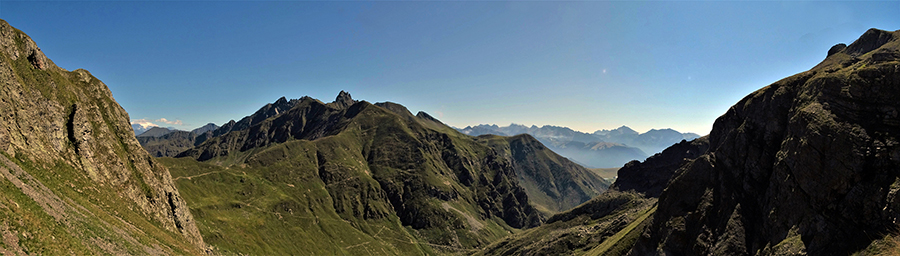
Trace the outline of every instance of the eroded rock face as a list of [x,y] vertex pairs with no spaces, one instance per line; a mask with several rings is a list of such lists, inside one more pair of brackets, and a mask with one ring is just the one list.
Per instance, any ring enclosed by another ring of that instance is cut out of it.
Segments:
[[900,211],[896,186],[900,169],[900,59],[891,57],[900,55],[900,31],[891,32],[872,29],[851,45],[832,53],[813,69],[784,79],[751,94],[736,104],[717,120],[709,137],[711,147],[707,153],[681,167],[660,197],[658,209],[653,222],[631,251],[630,255],[764,255],[777,254],[845,255],[862,249],[886,232],[896,229]]
[[114,189],[123,201],[133,205],[137,212],[170,231],[179,233],[200,249],[205,246],[188,209],[175,188],[167,169],[155,163],[136,141],[126,111],[115,102],[107,86],[85,70],[67,71],[54,65],[27,35],[10,26],[6,21],[0,20],[0,122],[0,151],[12,159],[22,159],[35,164],[35,169],[51,169],[61,165],[69,166],[78,172],[84,172],[98,187]]
[[647,197],[657,198],[671,179],[676,170],[686,162],[696,158],[707,151],[709,144],[708,137],[705,136],[691,141],[683,141],[672,146],[666,149],[662,152],[648,158],[644,162],[634,161],[628,163],[618,171],[618,177],[610,189],[624,192],[629,191],[640,193]]

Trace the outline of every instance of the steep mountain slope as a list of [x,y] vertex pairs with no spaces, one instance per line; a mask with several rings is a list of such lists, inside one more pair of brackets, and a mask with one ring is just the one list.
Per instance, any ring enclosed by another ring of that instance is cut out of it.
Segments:
[[[163,159],[171,169],[208,242],[222,252],[261,254],[397,254],[468,253],[519,229],[538,225],[551,213],[562,209],[560,203],[529,199],[541,197],[559,198],[566,195],[580,195],[585,200],[605,190],[607,185],[592,173],[548,151],[534,139],[500,143],[516,150],[501,151],[456,131],[423,112],[413,115],[402,105],[387,102],[374,104],[353,100],[347,92],[341,92],[334,102],[326,103],[307,97],[297,100],[278,102],[294,102],[293,107],[256,122],[242,130],[234,130],[212,138],[172,159]],[[543,189],[528,189],[521,186],[519,180],[558,180],[564,177],[580,178],[577,184],[560,183]],[[538,152],[540,156],[524,157],[512,154],[518,152]],[[516,166],[525,163],[533,168],[526,172]],[[567,201],[561,205],[576,205],[581,202]],[[296,237],[308,239],[298,244]],[[517,156],[528,161],[517,162]]]
[[655,211],[656,198],[678,168],[688,161],[697,157],[708,149],[708,140],[704,137],[689,142],[683,141],[649,158],[645,162],[632,161],[619,170],[619,179],[604,193],[568,211],[554,215],[543,225],[505,238],[489,246],[479,254],[494,255],[558,255],[562,254],[577,255],[623,255],[628,252],[636,239],[650,222],[652,215]]
[[832,48],[823,62],[810,70],[778,81],[747,96],[718,118],[709,137],[710,147],[708,152],[680,168],[660,197],[658,209],[651,225],[631,251],[631,255],[766,255],[775,254],[846,255],[859,250],[897,229],[900,215],[900,200],[898,196],[900,161],[900,116],[900,31],[891,32],[871,29],[849,46],[841,44]]
[[517,172],[518,182],[526,191],[529,196],[529,200],[540,210],[548,215],[570,209],[598,195],[600,191],[606,190],[610,184],[589,170],[570,161],[556,154],[531,136],[526,134],[522,134],[511,137],[505,137],[490,135],[483,135],[478,137],[478,141],[486,144],[511,160],[513,167]]
[[51,62],[27,35],[0,19],[0,138],[0,231],[3,237],[3,254],[76,255],[117,254],[200,254],[206,247],[190,213],[175,187],[167,169],[154,161],[137,143],[126,112],[115,101],[106,85],[85,70],[67,71]]

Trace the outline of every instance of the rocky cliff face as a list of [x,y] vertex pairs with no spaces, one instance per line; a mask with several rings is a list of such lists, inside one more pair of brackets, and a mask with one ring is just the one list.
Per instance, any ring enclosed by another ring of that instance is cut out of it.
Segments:
[[786,78],[748,95],[717,119],[709,138],[709,151],[680,168],[661,196],[653,222],[631,251],[631,255],[782,255],[786,254],[845,255],[859,250],[897,228],[900,215],[899,175],[900,155],[900,31],[893,32],[871,29],[851,45],[833,47],[824,61],[809,71]]
[[[85,70],[68,71],[58,67],[44,55],[31,38],[0,19],[0,136],[1,168],[6,180],[18,189],[2,193],[4,205],[0,210],[8,213],[2,221],[4,235],[17,234],[23,238],[51,231],[62,223],[60,240],[48,237],[42,243],[55,244],[65,240],[77,245],[67,251],[53,251],[54,246],[32,241],[28,252],[50,254],[121,254],[196,253],[205,247],[191,216],[174,185],[167,169],[155,163],[136,141],[127,114],[115,101],[106,85]],[[194,248],[178,248],[187,240]],[[25,209],[18,206],[36,204],[41,207]],[[51,216],[44,222],[33,222],[41,216]],[[9,216],[32,216],[36,219],[18,219]],[[16,197],[22,192],[27,197]],[[151,227],[143,229],[147,222]],[[23,240],[21,245],[30,245]]]
[[702,137],[689,141],[683,141],[672,146],[666,149],[662,152],[648,158],[644,162],[634,161],[628,163],[618,171],[618,177],[613,185],[610,189],[624,192],[631,191],[644,194],[647,197],[657,198],[666,186],[678,168],[686,162],[696,158],[707,151],[709,146],[708,137]]

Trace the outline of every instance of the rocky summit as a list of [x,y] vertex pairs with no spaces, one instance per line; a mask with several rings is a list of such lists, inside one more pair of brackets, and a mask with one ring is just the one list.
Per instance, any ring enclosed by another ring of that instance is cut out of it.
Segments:
[[682,166],[660,196],[658,208],[651,225],[637,242],[630,255],[846,255],[866,249],[897,230],[900,216],[900,172],[900,62],[900,32],[871,29],[850,45],[832,47],[824,61],[810,70],[778,81],[747,96],[718,118],[709,137],[709,151]]
[[27,35],[0,19],[0,149],[0,231],[3,237],[1,254],[69,255],[128,254],[201,254],[206,247],[192,216],[166,168],[159,164],[144,151],[135,139],[128,115],[115,101],[107,86],[85,70],[67,71],[55,65]]

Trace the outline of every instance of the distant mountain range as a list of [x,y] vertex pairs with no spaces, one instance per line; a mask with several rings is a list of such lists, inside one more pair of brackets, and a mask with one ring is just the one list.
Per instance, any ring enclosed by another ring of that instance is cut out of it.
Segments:
[[522,134],[530,134],[556,152],[581,164],[592,168],[611,167],[620,167],[631,160],[643,160],[649,155],[658,153],[667,147],[684,140],[692,140],[700,136],[693,133],[683,133],[670,129],[651,130],[645,133],[639,133],[626,126],[611,130],[598,130],[591,134],[572,130],[567,127],[553,126],[547,125],[540,127],[532,125],[530,127],[518,124],[511,124],[505,127],[483,124],[476,126],[469,126],[465,128],[454,128],[463,133],[472,136],[487,134],[506,136]]

